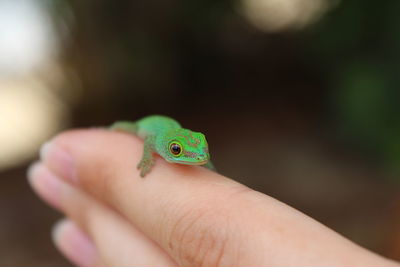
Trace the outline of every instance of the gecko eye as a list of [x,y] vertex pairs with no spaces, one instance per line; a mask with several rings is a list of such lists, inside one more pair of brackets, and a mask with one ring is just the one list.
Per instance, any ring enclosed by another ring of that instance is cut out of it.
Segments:
[[181,145],[177,143],[173,142],[174,143],[171,143],[169,148],[171,153],[175,156],[180,156],[182,153]]

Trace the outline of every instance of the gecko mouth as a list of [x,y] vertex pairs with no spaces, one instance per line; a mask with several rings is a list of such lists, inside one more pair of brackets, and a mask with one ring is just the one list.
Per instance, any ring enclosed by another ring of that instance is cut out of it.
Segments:
[[196,162],[180,161],[175,161],[175,163],[183,164],[188,165],[203,165],[207,163],[208,161],[206,158],[205,160]]

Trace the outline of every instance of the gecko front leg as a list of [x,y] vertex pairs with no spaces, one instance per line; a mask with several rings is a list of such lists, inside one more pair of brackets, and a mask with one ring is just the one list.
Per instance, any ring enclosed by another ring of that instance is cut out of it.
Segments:
[[140,161],[137,166],[137,169],[141,169],[140,176],[143,177],[150,171],[154,164],[154,159],[153,155],[154,149],[154,145],[155,137],[153,136],[147,136],[144,140],[144,148],[142,157]]
[[212,163],[213,162],[209,161],[204,165],[202,166],[210,170],[215,171],[216,171],[216,169]]

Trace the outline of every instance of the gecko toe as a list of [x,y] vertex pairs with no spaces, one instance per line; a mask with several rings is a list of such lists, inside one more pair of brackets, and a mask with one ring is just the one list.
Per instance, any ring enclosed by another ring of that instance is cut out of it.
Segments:
[[137,166],[137,169],[140,170],[140,176],[143,177],[148,173],[149,173],[154,164],[154,160],[141,160]]

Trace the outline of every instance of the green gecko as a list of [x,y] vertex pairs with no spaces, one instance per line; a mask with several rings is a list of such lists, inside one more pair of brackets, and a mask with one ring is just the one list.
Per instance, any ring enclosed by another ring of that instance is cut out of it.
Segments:
[[124,121],[116,121],[109,129],[131,133],[143,139],[144,139],[144,149],[142,158],[136,168],[141,169],[140,175],[143,177],[149,172],[154,164],[153,152],[157,153],[168,162],[190,165],[201,165],[212,170],[216,170],[210,160],[210,156],[207,142],[205,136],[201,133],[182,128],[178,122],[171,118],[165,116],[155,115],[151,115],[134,122]]

